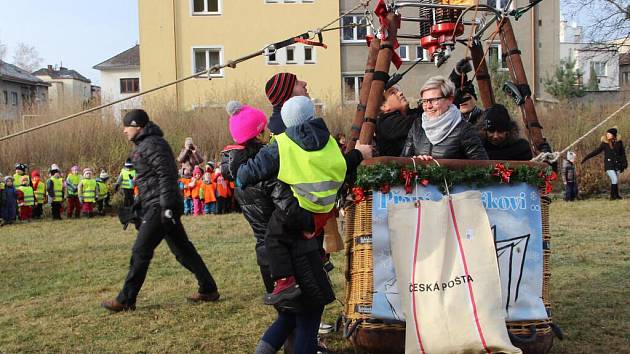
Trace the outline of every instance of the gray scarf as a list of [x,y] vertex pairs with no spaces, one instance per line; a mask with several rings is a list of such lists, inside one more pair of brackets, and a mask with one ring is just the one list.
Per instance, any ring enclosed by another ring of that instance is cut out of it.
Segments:
[[425,112],[422,115],[422,126],[429,141],[434,145],[438,144],[447,138],[455,128],[462,120],[461,114],[459,110],[455,105],[451,104],[448,110],[438,117],[434,119],[430,119]]

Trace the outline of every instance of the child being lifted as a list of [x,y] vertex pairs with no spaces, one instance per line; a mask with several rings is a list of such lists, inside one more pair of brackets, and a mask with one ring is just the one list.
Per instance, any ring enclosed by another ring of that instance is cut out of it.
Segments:
[[[281,110],[282,120],[287,128],[285,132],[277,135],[272,143],[259,151],[257,155],[238,168],[237,183],[242,188],[274,177],[289,185],[300,206],[313,214],[315,230],[305,230],[304,237],[308,238],[320,235],[327,220],[334,216],[334,206],[338,191],[342,186],[347,175],[353,175],[363,157],[371,157],[371,147],[360,145],[344,157],[322,118],[316,118],[314,106],[310,99],[304,96],[295,96],[285,102]],[[286,214],[276,210],[271,216],[265,240],[265,246],[268,253],[270,268],[275,285],[273,292],[265,297],[265,304],[275,304],[298,297],[301,293],[295,277],[290,255],[292,240],[283,234],[281,225],[292,222],[284,219]]]

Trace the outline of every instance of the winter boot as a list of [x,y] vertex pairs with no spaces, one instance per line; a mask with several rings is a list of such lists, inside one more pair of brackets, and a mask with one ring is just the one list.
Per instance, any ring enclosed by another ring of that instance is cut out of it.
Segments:
[[617,186],[616,184],[611,184],[610,187],[610,200],[616,200],[616,195],[615,190]]
[[268,305],[274,305],[279,303],[283,301],[290,300],[294,299],[301,295],[301,291],[298,284],[297,284],[294,276],[288,276],[290,277],[283,278],[276,281],[274,289],[272,293],[266,295],[264,299],[264,303]]
[[617,184],[611,186],[613,190],[615,195],[614,194],[614,199],[620,200],[623,199],[620,195],[619,190],[619,185]]

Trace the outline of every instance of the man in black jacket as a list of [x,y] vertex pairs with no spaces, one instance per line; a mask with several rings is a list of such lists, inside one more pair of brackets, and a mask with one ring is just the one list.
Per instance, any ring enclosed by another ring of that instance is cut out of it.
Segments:
[[189,240],[180,220],[182,212],[183,200],[178,185],[178,175],[173,152],[164,138],[161,129],[151,121],[145,111],[137,109],[129,112],[124,118],[124,133],[135,145],[132,155],[132,161],[136,169],[136,184],[139,190],[139,201],[143,214],[137,237],[133,247],[129,271],[122,290],[115,299],[102,302],[101,306],[113,312],[135,310],[136,299],[144,281],[155,249],[164,238],[180,264],[193,273],[197,279],[199,286],[198,292],[187,299],[191,302],[201,302],[218,301],[219,294],[214,280],[194,246]]
[[486,151],[490,160],[502,160],[507,161],[509,160],[522,161],[532,160],[533,156],[531,146],[527,140],[520,138],[517,124],[511,119],[507,110],[502,104],[495,104],[485,111],[481,124],[482,140]]
[[415,119],[420,119],[422,113],[420,109],[409,109],[409,103],[404,94],[397,85],[387,89],[384,93],[384,99],[380,109],[382,113],[378,116],[376,124],[376,149],[379,156],[400,156],[404,146],[409,131]]

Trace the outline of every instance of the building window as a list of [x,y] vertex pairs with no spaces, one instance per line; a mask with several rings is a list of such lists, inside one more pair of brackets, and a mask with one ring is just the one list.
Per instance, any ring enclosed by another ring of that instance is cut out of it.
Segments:
[[[352,27],[348,27],[342,28],[341,34],[343,42],[357,42],[364,41],[367,33],[367,26],[354,26]],[[354,23],[363,25],[365,22],[365,18],[361,15],[351,15],[345,16],[341,19],[341,27],[347,26]]]
[[273,53],[268,56],[267,57],[267,64],[274,65],[278,64],[277,58],[276,56],[276,52]]
[[18,96],[17,92],[11,92],[11,103],[13,106],[17,106],[18,104]]
[[222,0],[191,0],[192,12],[193,15],[220,15],[222,11]]
[[304,62],[308,64],[312,64],[316,62],[315,57],[315,48],[310,46],[304,46]]
[[4,105],[8,105],[8,93],[7,91],[3,91],[3,101],[2,101]]
[[425,49],[421,46],[416,46],[416,60],[425,61],[430,61],[428,50]]
[[120,81],[120,93],[135,93],[139,92],[139,78],[121,78]]
[[348,103],[355,102],[359,102],[359,96],[360,90],[363,80],[363,76],[357,75],[343,75],[343,92],[344,102]]
[[[221,65],[223,61],[223,47],[217,47],[213,47],[193,48],[193,69],[195,73],[206,71],[210,68],[215,65]],[[219,72],[213,73],[209,76],[214,77],[223,77],[223,68]],[[207,77],[206,74],[202,76]]]
[[499,44],[491,44],[488,52],[488,56],[490,68],[495,67],[501,70],[503,69],[507,69],[507,62],[503,60],[502,53],[501,45]]
[[295,47],[289,46],[290,47],[286,47],[286,62],[289,63],[296,63],[295,54]]
[[593,61],[592,64],[592,65],[597,76],[606,76],[606,63],[604,62]]
[[409,55],[409,46],[407,45],[400,45],[400,46],[398,49],[398,54],[402,61],[408,61],[410,60]]

